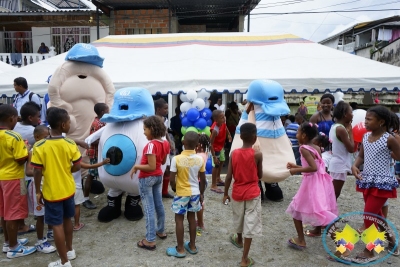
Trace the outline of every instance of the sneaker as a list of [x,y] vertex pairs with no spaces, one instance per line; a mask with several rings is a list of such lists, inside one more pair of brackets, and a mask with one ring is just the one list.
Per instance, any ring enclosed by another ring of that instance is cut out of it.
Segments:
[[9,250],[7,253],[7,258],[15,258],[29,255],[35,252],[36,250],[36,248],[31,246],[25,246],[19,245],[16,249],[12,250]]
[[43,240],[38,240],[38,241],[35,245],[35,246],[37,250],[38,251],[46,254],[51,253],[56,251],[56,248],[49,243],[46,238],[41,239]]
[[[68,260],[74,260],[76,258],[76,254],[74,249],[72,250],[67,252],[67,256]],[[58,252],[57,253],[59,256]]]
[[48,231],[46,237],[48,242],[49,241],[54,241],[53,231]]
[[61,260],[59,260],[55,262],[51,262],[48,266],[49,267],[72,267],[71,263],[69,262],[71,261],[69,261],[64,264],[61,263]]
[[83,202],[83,206],[88,209],[95,209],[98,207],[94,204],[93,204],[91,200],[87,200]]
[[[27,244],[28,242],[28,238],[21,238],[23,239],[18,239],[17,242],[21,245],[23,246]],[[9,243],[3,243],[3,252],[6,253],[9,251]]]

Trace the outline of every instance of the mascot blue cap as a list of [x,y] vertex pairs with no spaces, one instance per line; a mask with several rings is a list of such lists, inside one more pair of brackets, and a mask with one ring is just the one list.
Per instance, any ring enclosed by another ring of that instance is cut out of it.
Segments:
[[284,98],[284,90],[282,86],[278,82],[271,80],[255,80],[250,83],[247,94],[247,100],[254,104],[260,105],[263,110],[267,115],[274,116],[280,116],[289,114],[290,110]]
[[104,58],[100,57],[99,53],[97,49],[97,48],[90,44],[82,43],[78,43],[73,46],[68,52],[66,56],[65,60],[70,61],[76,61],[83,62],[89,64],[98,66],[102,68],[103,64]]
[[152,97],[149,91],[143,88],[122,88],[115,92],[114,97],[114,101],[113,105],[109,114],[104,114],[100,121],[108,123],[131,121],[151,116],[155,114],[154,106],[154,102]]

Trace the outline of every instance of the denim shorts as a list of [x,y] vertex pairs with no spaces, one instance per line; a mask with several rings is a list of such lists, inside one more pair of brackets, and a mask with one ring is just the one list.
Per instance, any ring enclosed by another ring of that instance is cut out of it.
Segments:
[[52,202],[44,201],[45,205],[45,223],[51,225],[59,225],[63,224],[63,219],[68,218],[74,217],[75,213],[75,209],[74,196],[71,197],[62,201],[56,202]]
[[175,196],[174,198],[171,206],[171,210],[176,214],[183,215],[187,213],[188,212],[197,212],[201,210],[200,199],[200,195],[193,195],[191,196],[183,196],[185,197]]

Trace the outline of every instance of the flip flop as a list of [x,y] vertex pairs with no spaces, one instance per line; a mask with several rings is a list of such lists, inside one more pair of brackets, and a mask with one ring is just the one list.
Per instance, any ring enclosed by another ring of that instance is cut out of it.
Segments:
[[374,261],[379,258],[377,256],[370,258],[364,256],[358,255],[356,257],[352,259],[352,262],[360,264],[364,264]]
[[399,246],[397,246],[395,251],[393,251],[394,249],[394,247],[390,245],[387,247],[387,249],[388,253],[392,255],[397,257],[400,256]]
[[27,231],[22,232],[18,232],[18,236],[21,235],[22,235],[32,232],[36,231],[36,227],[33,225],[29,225],[29,227]]
[[322,235],[323,234],[318,235],[313,233],[309,230],[305,230],[307,231],[304,231],[304,235],[310,237],[321,237]]
[[307,247],[306,246],[302,246],[297,244],[293,238],[292,238],[288,240],[288,245],[293,248],[299,250],[303,250]]
[[217,182],[217,186],[225,186],[225,182]]
[[240,267],[250,267],[254,265],[255,261],[250,257],[248,257],[249,261],[249,263],[248,264],[244,266],[240,265]]
[[74,231],[78,231],[84,227],[86,225],[84,223],[80,223],[78,227],[75,227],[74,225],[73,229]]
[[156,245],[152,246],[145,245],[143,241],[146,239],[142,239],[142,240],[137,242],[137,246],[140,248],[145,249],[150,251],[154,251],[156,249]]
[[169,247],[168,249],[167,247],[166,254],[169,256],[173,256],[177,258],[182,258],[186,257],[186,253],[182,253],[182,254],[177,251],[177,247]]
[[224,193],[221,189],[217,188],[210,188],[211,191],[215,193],[222,194]]
[[190,241],[186,241],[185,243],[184,241],[184,247],[186,250],[187,251],[191,254],[197,254],[198,252],[197,246],[195,251],[194,251],[190,249]]
[[237,234],[234,234],[230,235],[230,242],[235,246],[238,248],[243,248],[243,244],[238,244],[237,241]]
[[349,258],[339,257],[341,258],[337,257],[327,256],[327,259],[330,261],[340,263],[347,265],[351,265],[351,259]]
[[157,237],[158,237],[163,240],[165,240],[167,238],[167,234],[164,234],[156,233]]

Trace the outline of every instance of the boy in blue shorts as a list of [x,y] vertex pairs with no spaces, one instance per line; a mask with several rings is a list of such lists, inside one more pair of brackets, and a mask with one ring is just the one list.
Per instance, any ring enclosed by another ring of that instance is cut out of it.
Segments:
[[[68,133],[70,126],[70,119],[68,113],[64,109],[54,108],[49,113],[47,119],[51,127],[49,133],[49,137],[35,143],[32,155],[31,163],[34,168],[34,176],[36,191],[37,203],[44,204],[45,210],[45,223],[53,226],[53,230],[56,248],[61,259],[48,265],[49,267],[60,266],[71,266],[70,260],[75,259],[76,255],[72,247],[72,236],[73,228],[71,219],[75,213],[74,197],[75,191],[75,184],[72,173],[80,170],[80,165],[81,155],[77,146],[73,140],[62,136],[63,133]],[[44,179],[43,185],[41,190],[42,175]]]
[[[194,132],[186,132],[183,142],[185,150],[179,155],[175,156],[172,160],[170,168],[170,184],[172,189],[176,194],[173,200],[171,208],[175,215],[177,246],[168,248],[166,252],[168,256],[174,256],[178,258],[182,258],[186,256],[185,250],[191,254],[197,254],[198,252],[195,244],[196,232],[196,227],[195,214],[201,209],[201,205],[205,188],[205,163],[202,157],[196,153],[195,149],[199,141],[199,135]],[[189,224],[190,241],[184,242],[184,217],[186,213]],[[200,186],[199,184],[198,177],[200,177]]]

